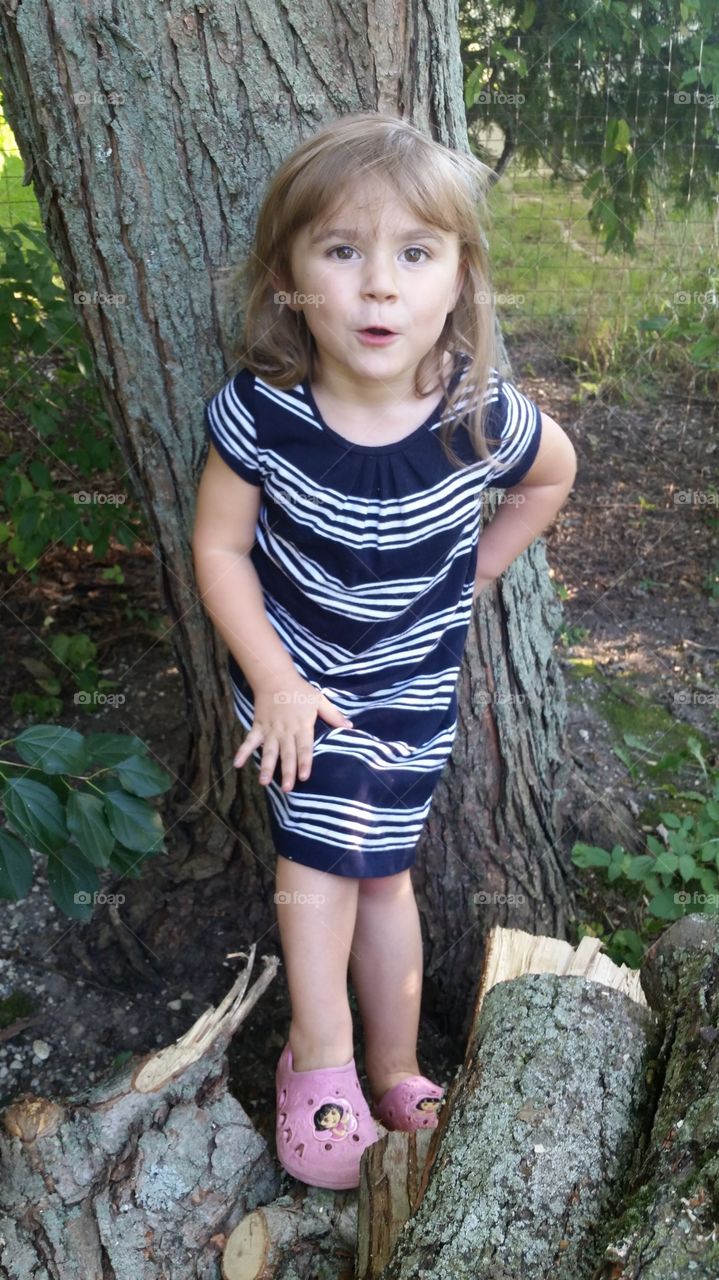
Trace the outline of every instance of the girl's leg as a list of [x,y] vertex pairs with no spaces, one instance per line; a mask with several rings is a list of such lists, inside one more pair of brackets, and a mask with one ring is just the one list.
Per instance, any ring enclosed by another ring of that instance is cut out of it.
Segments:
[[421,1074],[416,1058],[423,970],[422,942],[419,916],[409,869],[397,874],[384,877],[359,879],[357,914],[349,964],[363,1023],[366,1072],[376,1103],[388,1088],[411,1075]]
[[292,1007],[292,1016],[289,1039],[296,1071],[344,1065],[354,1056],[352,1018],[348,1000],[347,983],[348,958],[357,913],[358,879],[319,871],[277,856],[276,903],[283,955]]

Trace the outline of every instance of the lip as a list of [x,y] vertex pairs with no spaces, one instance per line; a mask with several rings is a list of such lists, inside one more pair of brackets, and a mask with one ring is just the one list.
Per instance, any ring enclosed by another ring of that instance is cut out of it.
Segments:
[[359,339],[364,343],[371,346],[386,346],[399,336],[395,331],[389,331],[382,335],[371,333],[368,328],[356,331]]

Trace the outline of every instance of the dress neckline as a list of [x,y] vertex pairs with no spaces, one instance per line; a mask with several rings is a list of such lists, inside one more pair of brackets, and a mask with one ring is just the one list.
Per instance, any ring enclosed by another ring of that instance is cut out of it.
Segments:
[[[308,375],[301,383],[303,393],[317,421],[324,432],[339,442],[347,449],[366,454],[386,454],[407,448],[422,434],[438,423],[446,407],[448,396],[443,394],[441,400],[423,423],[399,441],[375,445],[361,445],[346,438],[329,426],[323,418],[312,392]],[[449,380],[448,389],[450,394],[454,389],[469,360],[468,354],[462,352],[455,353],[454,368]]]

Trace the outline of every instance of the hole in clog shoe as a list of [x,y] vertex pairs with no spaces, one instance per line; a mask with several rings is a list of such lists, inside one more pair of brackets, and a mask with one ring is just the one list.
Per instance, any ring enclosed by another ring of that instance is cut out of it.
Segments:
[[359,1142],[360,1141],[360,1137],[358,1134],[354,1134],[353,1133],[352,1138],[355,1142]]
[[331,1143],[326,1143],[325,1146],[325,1150],[329,1150],[328,1151],[333,1149]]
[[298,1155],[301,1158],[304,1154],[304,1143],[299,1143],[294,1150],[294,1154]]
[[284,1105],[286,1099],[287,1093],[286,1089],[282,1089],[278,1099],[278,1104],[280,1107]]
[[278,1116],[278,1123],[281,1128],[286,1124],[287,1118],[287,1113],[280,1113]]
[[289,1143],[292,1137],[292,1132],[290,1127],[284,1129],[283,1134],[284,1142]]

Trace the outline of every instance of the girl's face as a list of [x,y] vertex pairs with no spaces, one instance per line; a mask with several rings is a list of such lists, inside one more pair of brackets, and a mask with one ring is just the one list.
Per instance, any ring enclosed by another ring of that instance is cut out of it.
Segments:
[[[328,223],[306,225],[295,237],[290,259],[295,291],[287,304],[302,312],[317,345],[322,379],[339,390],[367,390],[370,383],[390,397],[393,391],[406,400],[417,364],[439,339],[448,313],[454,308],[464,280],[465,266],[460,262],[458,234],[425,225],[386,186],[375,183],[357,189],[354,199],[347,196]],[[372,345],[363,331],[380,326],[396,335],[382,345]]]

